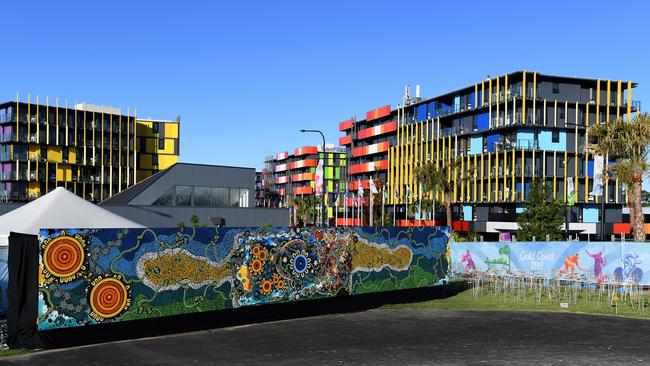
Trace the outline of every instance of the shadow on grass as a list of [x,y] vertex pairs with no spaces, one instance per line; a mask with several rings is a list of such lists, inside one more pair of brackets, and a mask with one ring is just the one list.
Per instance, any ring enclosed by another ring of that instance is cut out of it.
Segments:
[[363,311],[391,304],[405,304],[443,298],[454,295],[467,287],[462,283],[451,283],[443,286],[356,295],[343,295],[332,298],[309,300],[280,304],[274,304],[181,315],[159,318],[100,324],[78,328],[68,328],[43,331],[37,334],[47,348],[60,348],[106,342],[164,335],[235,326],[331,314]]

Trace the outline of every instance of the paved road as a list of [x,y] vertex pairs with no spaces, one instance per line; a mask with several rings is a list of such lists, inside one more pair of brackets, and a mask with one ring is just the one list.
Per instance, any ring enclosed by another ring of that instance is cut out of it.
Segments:
[[40,352],[1,360],[1,364],[68,366],[79,364],[90,365],[204,365],[209,364],[232,365],[326,365],[339,364],[372,365],[485,364],[543,365],[548,364],[648,364],[650,360],[650,321],[578,314],[501,312],[497,311],[452,311],[430,310],[375,309],[361,312],[318,316],[138,340],[118,342],[60,350]]

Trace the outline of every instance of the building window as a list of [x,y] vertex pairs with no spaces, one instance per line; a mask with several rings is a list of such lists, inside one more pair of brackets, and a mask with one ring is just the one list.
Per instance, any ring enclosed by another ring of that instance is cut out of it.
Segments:
[[172,187],[155,201],[153,203],[154,206],[171,206],[173,205],[174,193],[175,189]]
[[157,122],[153,122],[153,126],[152,129],[154,134],[160,133],[159,132],[159,123]]
[[553,130],[552,133],[552,142],[555,143],[559,143],[559,130]]
[[204,207],[208,207],[212,205],[212,188],[208,187],[194,187],[194,206]]
[[158,142],[158,149],[160,150],[164,150],[165,146],[165,140],[163,139],[159,139]]
[[154,166],[158,166],[158,155],[154,155],[156,154],[152,155],[152,165]]
[[553,94],[559,94],[559,83],[554,82],[553,84],[552,82],[552,90]]
[[189,186],[176,186],[175,203],[176,206],[191,206],[192,204],[193,187]]

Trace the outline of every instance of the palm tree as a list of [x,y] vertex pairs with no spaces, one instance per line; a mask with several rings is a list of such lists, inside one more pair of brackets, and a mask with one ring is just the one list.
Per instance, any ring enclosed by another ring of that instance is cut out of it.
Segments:
[[[593,137],[595,142],[588,145],[598,155],[617,157],[616,163],[611,169],[625,186],[628,197],[628,206],[630,210],[630,221],[633,231],[635,241],[640,242],[645,241],[644,224],[644,218],[642,210],[642,182],[643,176],[648,170],[649,166],[646,160],[648,153],[648,145],[650,141],[650,116],[646,113],[639,113],[630,122],[618,119],[601,124],[594,125],[589,128],[589,132]],[[604,172],[603,176],[608,177],[608,172]]]
[[452,199],[452,195],[454,187],[452,174],[455,172],[460,170],[460,162],[454,162],[449,165],[443,164],[439,167],[436,167],[435,163],[428,163],[415,168],[415,174],[416,181],[422,184],[423,189],[426,191],[440,191],[443,196],[444,204],[446,211],[446,222],[452,232],[452,212],[451,207]]

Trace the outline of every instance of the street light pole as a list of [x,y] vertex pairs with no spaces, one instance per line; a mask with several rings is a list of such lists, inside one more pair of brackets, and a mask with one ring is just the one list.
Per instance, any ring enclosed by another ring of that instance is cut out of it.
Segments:
[[[300,129],[301,134],[302,133],[318,133],[320,134],[322,139],[322,143],[323,161],[325,161],[326,154],[325,153],[325,138],[323,132],[319,130],[315,129]],[[321,199],[321,226],[322,224],[323,226],[324,218],[329,215],[325,212],[324,199],[325,195],[328,194],[326,189],[327,185],[325,183],[324,176],[320,178],[324,179],[323,180],[323,199]]]

